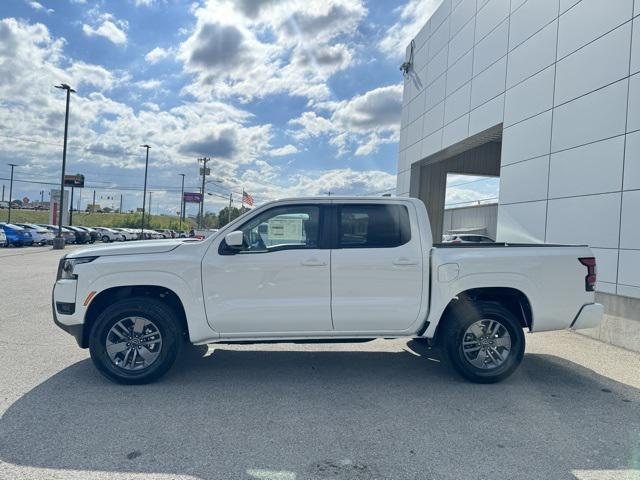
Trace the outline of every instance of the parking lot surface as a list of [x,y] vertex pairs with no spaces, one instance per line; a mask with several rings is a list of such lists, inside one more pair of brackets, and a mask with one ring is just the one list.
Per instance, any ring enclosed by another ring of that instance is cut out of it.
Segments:
[[0,479],[94,479],[372,479],[640,479],[640,355],[569,332],[527,335],[527,351],[522,367],[504,383],[478,386],[460,379],[434,352],[415,342],[384,340],[358,344],[217,346],[189,350],[164,379],[152,385],[130,387],[111,384],[94,370],[86,350],[79,349],[72,337],[55,327],[50,316],[50,294],[60,253],[47,247],[0,250]]

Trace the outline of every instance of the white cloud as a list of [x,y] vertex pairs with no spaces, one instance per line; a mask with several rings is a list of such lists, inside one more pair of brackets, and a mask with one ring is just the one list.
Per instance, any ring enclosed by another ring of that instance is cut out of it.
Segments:
[[44,11],[49,14],[53,13],[54,11],[53,9],[49,9],[45,8],[42,4],[34,0],[25,0],[25,1],[29,6],[35,10],[40,11]]
[[136,86],[142,89],[147,90],[152,90],[159,89],[163,82],[157,79],[151,79],[149,80],[139,81],[135,83]]
[[395,13],[400,15],[398,19],[385,33],[385,34],[378,44],[379,48],[388,56],[394,58],[399,58],[403,57],[407,46],[428,20],[442,2],[442,0],[409,0],[405,5],[396,9]]
[[136,7],[140,6],[144,6],[148,7],[153,5],[154,4],[156,0],[135,0],[134,2]]
[[331,111],[331,115],[327,118],[313,111],[304,112],[300,117],[291,120],[289,124],[294,128],[289,132],[293,137],[300,140],[323,135],[330,135],[330,143],[338,147],[339,154],[348,153],[351,145],[355,145],[355,155],[360,156],[375,153],[380,145],[398,141],[402,100],[402,85],[391,85],[374,89],[362,95],[358,95],[347,101],[324,103],[319,105],[319,109]]
[[117,45],[123,45],[127,43],[127,38],[128,22],[124,20],[119,20],[110,14],[106,13],[104,14],[100,14],[92,26],[87,24],[83,24],[83,32],[88,36],[100,36],[105,38]]
[[391,192],[396,187],[396,176],[382,171],[375,170],[359,171],[348,168],[335,169],[316,172],[307,172],[303,174],[294,174],[289,177],[290,186],[282,187],[265,185],[265,180],[277,181],[281,177],[281,172],[269,164],[256,162],[255,168],[246,172],[240,180],[245,189],[262,202],[268,200],[286,197],[312,196],[325,195],[329,192],[334,195],[378,195],[384,192]]
[[149,64],[154,64],[166,58],[170,55],[170,51],[166,49],[160,47],[156,47],[145,55],[145,59]]
[[268,153],[272,156],[285,156],[297,153],[299,152],[298,148],[293,145],[289,144],[278,148],[271,149]]
[[183,63],[185,71],[194,75],[196,80],[186,91],[200,98],[235,96],[247,99],[283,92],[314,99],[326,99],[331,95],[326,81],[336,72],[349,66],[353,60],[354,40],[358,26],[367,12],[362,0],[241,0],[237,2],[229,0],[208,0],[203,6],[193,9],[197,20],[196,27],[189,37],[179,48],[178,57]]
[[74,63],[69,69],[68,72],[72,79],[72,83],[74,87],[80,87],[84,85],[91,85],[96,87],[101,90],[109,90],[115,85],[116,81],[114,75],[103,67],[78,61]]

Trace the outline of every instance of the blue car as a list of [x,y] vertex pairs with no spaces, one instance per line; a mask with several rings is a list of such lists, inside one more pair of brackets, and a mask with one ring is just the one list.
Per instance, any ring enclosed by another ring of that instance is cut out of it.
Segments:
[[0,223],[0,228],[2,228],[5,234],[8,246],[16,246],[20,247],[33,245],[34,241],[30,233],[23,228],[13,224]]

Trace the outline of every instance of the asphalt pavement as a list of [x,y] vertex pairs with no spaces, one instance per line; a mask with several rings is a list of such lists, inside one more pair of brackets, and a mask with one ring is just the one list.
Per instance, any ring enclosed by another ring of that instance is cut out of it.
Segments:
[[0,479],[330,479],[640,479],[640,355],[566,331],[527,335],[527,352],[521,368],[503,384],[477,385],[462,380],[435,352],[414,341],[380,340],[360,344],[216,346],[189,349],[165,378],[147,386],[119,386],[104,380],[93,367],[86,351],[78,348],[73,338],[55,327],[51,319],[50,293],[60,252],[48,248],[0,249]]

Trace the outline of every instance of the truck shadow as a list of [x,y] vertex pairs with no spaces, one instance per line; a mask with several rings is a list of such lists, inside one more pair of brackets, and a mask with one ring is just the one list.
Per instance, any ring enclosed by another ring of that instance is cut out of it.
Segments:
[[[499,478],[573,478],[572,470],[628,469],[640,467],[640,391],[596,374],[559,357],[527,354],[521,369],[508,380],[498,385],[476,385],[463,381],[421,345],[410,344],[412,352],[244,350],[218,349],[210,356],[186,355],[162,382],[133,388],[111,384],[97,374],[89,360],[78,362],[40,384],[11,405],[0,421],[0,460],[8,468],[30,467],[79,471],[180,475],[197,478],[493,478],[499,471]],[[263,472],[281,472],[278,477]]]

